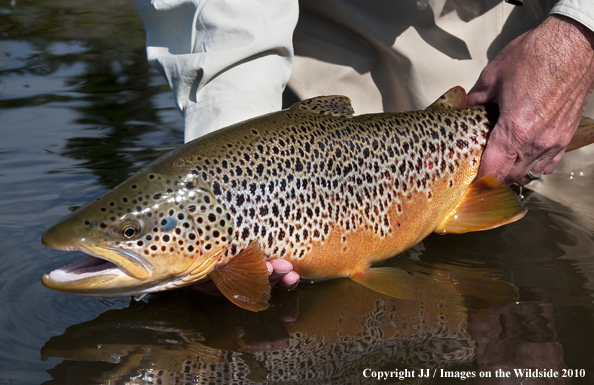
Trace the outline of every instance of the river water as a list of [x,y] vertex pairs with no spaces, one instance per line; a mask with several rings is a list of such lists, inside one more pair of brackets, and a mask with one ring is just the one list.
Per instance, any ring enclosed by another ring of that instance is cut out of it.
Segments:
[[[416,293],[408,300],[385,297],[346,280],[301,285],[295,292],[273,290],[273,307],[257,315],[239,309],[223,299],[186,289],[151,295],[138,302],[129,298],[103,299],[75,296],[46,289],[38,282],[42,274],[81,258],[80,254],[49,250],[39,243],[43,231],[72,210],[119,183],[152,160],[183,142],[182,122],[164,80],[146,64],[143,29],[132,1],[14,1],[0,6],[0,383],[22,384],[285,383],[373,383],[384,370],[394,376],[380,383],[459,383],[461,376],[474,383],[543,383],[537,376],[569,375],[573,378],[554,378],[549,383],[594,383],[594,314],[592,305],[594,285],[594,184],[592,159],[585,150],[566,159],[559,172],[534,185],[536,192],[523,190],[528,216],[516,223],[488,232],[429,237],[416,247],[388,263],[414,273]],[[536,369],[527,380],[514,370]]]

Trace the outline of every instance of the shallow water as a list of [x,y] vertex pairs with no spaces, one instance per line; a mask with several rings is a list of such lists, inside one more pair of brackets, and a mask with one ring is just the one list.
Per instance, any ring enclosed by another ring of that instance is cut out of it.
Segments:
[[[44,288],[39,281],[42,274],[80,258],[80,254],[50,250],[40,245],[41,232],[74,208],[98,196],[183,140],[182,123],[165,82],[146,64],[143,30],[132,1],[23,2],[13,1],[0,7],[0,299],[0,382],[20,384],[211,383],[375,383],[373,378],[364,378],[374,371],[415,370],[416,378],[392,378],[382,383],[460,383],[444,375],[495,373],[499,369],[513,371],[507,382],[519,382],[512,369],[573,369],[585,377],[558,379],[558,383],[594,383],[594,314],[592,305],[594,285],[593,189],[592,166],[579,157],[536,188],[540,193],[524,192],[529,213],[522,221],[492,231],[454,236],[434,236],[388,264],[414,272],[416,291],[409,300],[387,298],[346,280],[301,285],[295,292],[273,291],[273,307],[257,315],[240,310],[226,301],[187,289],[152,295],[137,303],[125,297],[109,300],[68,295]],[[473,379],[474,383],[502,383],[501,379]],[[422,368],[436,377],[417,378]],[[523,383],[541,383],[536,378]]]

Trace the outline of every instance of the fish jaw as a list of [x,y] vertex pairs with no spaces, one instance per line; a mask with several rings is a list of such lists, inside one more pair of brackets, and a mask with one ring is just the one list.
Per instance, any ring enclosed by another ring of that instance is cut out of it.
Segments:
[[41,241],[47,246],[66,251],[81,251],[88,255],[86,258],[43,275],[41,280],[43,285],[51,289],[68,292],[74,294],[109,297],[134,294],[147,286],[147,282],[151,281],[151,274],[154,270],[151,264],[130,250],[93,246],[82,247],[78,246],[64,247],[55,247],[44,237]]

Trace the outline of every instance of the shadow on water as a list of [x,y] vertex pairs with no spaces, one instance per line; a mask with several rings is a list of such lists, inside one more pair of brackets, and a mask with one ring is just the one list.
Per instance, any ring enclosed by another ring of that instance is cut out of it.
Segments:
[[[138,303],[126,298],[110,300],[74,296],[45,289],[38,283],[41,274],[81,257],[75,253],[68,254],[43,247],[39,241],[42,232],[76,206],[93,199],[183,140],[181,121],[166,84],[146,63],[143,28],[132,1],[14,1],[0,6],[0,235],[0,382],[20,384],[165,383],[247,383],[374,383],[362,376],[364,370],[421,369],[442,369],[455,373],[535,368],[583,370],[586,376],[572,379],[575,384],[594,382],[594,315],[591,298],[594,289],[593,236],[590,204],[579,206],[588,210],[588,221],[568,208],[537,194],[527,196],[528,215],[520,222],[493,231],[454,236],[430,236],[421,245],[388,263],[414,273],[415,296],[408,300],[385,297],[344,279],[300,287],[295,292],[273,291],[274,307],[260,314],[247,313],[224,300],[187,289],[152,295]],[[458,378],[439,377],[427,379],[390,379],[383,383],[461,383]],[[592,190],[592,173],[585,175],[577,199]],[[572,190],[565,179],[550,177],[560,194]],[[470,382],[483,384],[496,381],[471,377]]]

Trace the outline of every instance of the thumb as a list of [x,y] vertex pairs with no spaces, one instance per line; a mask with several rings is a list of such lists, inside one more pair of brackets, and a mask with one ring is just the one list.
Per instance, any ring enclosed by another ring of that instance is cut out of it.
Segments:
[[467,105],[469,106],[488,103],[489,102],[497,102],[498,87],[497,86],[496,77],[490,75],[490,68],[486,67],[482,72],[474,86],[470,90],[467,97]]

